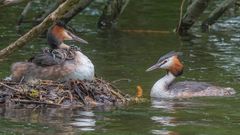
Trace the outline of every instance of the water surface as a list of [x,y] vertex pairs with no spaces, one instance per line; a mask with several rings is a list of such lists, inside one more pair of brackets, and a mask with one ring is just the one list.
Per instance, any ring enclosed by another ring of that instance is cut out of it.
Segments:
[[[98,18],[99,12],[95,7],[90,8],[73,20],[70,25],[78,31],[90,44],[85,46],[81,46],[82,51],[91,59],[95,66],[97,75],[109,81],[125,78],[131,80],[130,82],[124,81],[118,82],[116,85],[125,92],[134,95],[137,84],[144,88],[144,97],[149,98],[149,91],[155,81],[165,74],[165,71],[158,70],[147,73],[145,71],[148,67],[155,63],[161,55],[173,50],[184,52],[182,58],[185,68],[184,74],[176,81],[186,80],[203,81],[226,87],[232,87],[239,92],[240,68],[239,27],[239,17],[233,17],[227,20],[223,18],[207,33],[202,33],[196,25],[192,30],[192,35],[185,37],[180,37],[172,32],[177,24],[179,13],[180,2],[176,0],[166,0],[156,1],[141,0],[137,1],[131,1],[119,21],[115,30],[105,32],[97,30],[96,23]],[[180,135],[220,135],[238,134],[240,125],[239,93],[232,97],[207,97],[190,99],[150,101],[142,104],[136,104],[120,107],[106,107],[74,109],[42,109],[38,108],[34,110],[30,109],[0,109],[0,134],[110,134],[114,135],[121,134],[148,134],[163,135],[167,134]],[[5,47],[20,36],[15,29],[15,25],[19,11],[23,8],[19,6],[11,9],[4,9],[0,14],[0,32],[1,48]],[[20,61],[24,61],[42,48],[46,46],[46,40],[43,38],[37,38],[21,49],[17,51],[6,59],[0,62],[0,78],[4,78],[10,74],[10,66],[13,62]],[[169,33],[124,32],[124,30],[146,30],[169,31]],[[30,28],[30,24],[24,24],[21,31],[25,31]]]

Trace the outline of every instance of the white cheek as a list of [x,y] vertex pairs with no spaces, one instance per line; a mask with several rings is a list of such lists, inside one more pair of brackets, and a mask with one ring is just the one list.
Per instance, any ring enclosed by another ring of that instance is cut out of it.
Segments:
[[65,31],[63,32],[64,38],[64,40],[72,40],[72,37]]
[[165,69],[169,69],[167,68],[171,67],[172,63],[172,59],[170,58],[167,62],[160,67],[160,68]]

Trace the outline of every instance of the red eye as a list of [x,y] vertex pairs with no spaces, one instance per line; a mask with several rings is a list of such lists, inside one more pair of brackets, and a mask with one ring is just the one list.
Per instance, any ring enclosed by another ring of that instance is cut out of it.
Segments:
[[162,62],[164,63],[163,64],[167,63],[167,60],[166,60]]

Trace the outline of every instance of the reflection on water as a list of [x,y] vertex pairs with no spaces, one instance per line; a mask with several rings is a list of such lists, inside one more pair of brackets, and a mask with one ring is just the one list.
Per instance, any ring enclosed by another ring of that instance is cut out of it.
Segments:
[[[152,116],[151,119],[153,122],[161,126],[161,129],[152,129],[151,132],[152,134],[157,135],[167,135],[178,134],[172,131],[167,130],[166,127],[172,126],[176,126],[177,125],[177,121],[175,117],[167,116]],[[179,107],[179,105],[175,102],[171,100],[158,99],[152,98],[151,101],[152,107],[157,109],[161,109],[161,111],[165,111],[171,113],[175,113],[175,109]]]
[[95,129],[96,124],[95,115],[92,111],[79,111],[79,113],[78,111],[79,115],[76,115],[74,118],[74,122],[70,123],[70,125],[72,125],[76,127],[82,131],[94,131]]
[[151,119],[152,120],[157,123],[163,126],[176,126],[176,122],[175,124],[176,121],[174,117],[164,116],[152,116]]
[[239,31],[240,29],[240,21],[239,23],[240,18],[239,16],[238,17],[228,18],[226,21],[222,21],[217,23],[212,26],[212,29],[216,31]]
[[186,99],[162,99],[152,98],[151,101],[151,107],[158,109],[162,109],[160,110],[163,111],[171,113],[175,113],[177,109],[182,109],[196,105],[199,105],[196,103],[191,102],[191,100],[189,101]]
[[[105,118],[99,115],[95,115],[94,112],[88,109],[71,109],[51,108],[45,109],[47,108],[25,109],[17,109],[1,107],[0,110],[0,115],[13,124],[11,126],[15,127],[15,128],[11,130],[16,133],[24,133],[26,127],[31,129],[27,132],[30,133],[35,133],[44,130],[43,132],[46,133],[54,131],[54,133],[67,133],[76,132],[76,128],[77,129],[82,132],[93,131],[99,126],[96,123],[97,119],[99,121]],[[0,130],[4,131],[6,128],[2,129],[0,124]],[[24,127],[23,129],[18,126],[18,125],[22,125]],[[1,123],[2,120],[0,118],[0,123]]]
[[151,100],[152,106],[153,108],[162,109],[165,111],[170,112],[174,112],[176,108],[175,109],[176,103],[172,101],[163,100],[159,99],[153,99]]
[[178,133],[166,130],[152,130],[152,132],[151,133],[155,135],[178,135]]
[[[239,32],[240,24],[240,17],[233,17],[235,18],[231,18],[225,21],[221,21],[215,24],[212,29],[213,30],[213,34],[208,37],[208,41],[214,46],[214,50],[213,50],[209,53],[216,58],[216,60],[217,66],[218,66],[231,73],[236,74],[240,72],[240,50],[239,46],[240,36]],[[217,33],[221,31],[225,31],[220,33]]]
[[[178,120],[178,118],[173,116],[175,114],[180,110],[186,109],[197,105],[197,104],[190,101],[181,100],[175,99],[174,100],[170,99],[160,99],[152,98],[151,101],[152,106],[151,107],[156,109],[159,111],[167,113],[165,114],[170,114],[170,116],[163,115],[159,115],[151,116],[151,118],[150,118],[153,122],[161,127],[161,129],[153,129],[151,130],[152,134],[159,135],[177,135],[178,133],[174,131],[169,130],[170,127],[174,127],[184,125],[191,123],[193,124],[192,120],[191,122]],[[198,105],[200,105],[199,103]]]

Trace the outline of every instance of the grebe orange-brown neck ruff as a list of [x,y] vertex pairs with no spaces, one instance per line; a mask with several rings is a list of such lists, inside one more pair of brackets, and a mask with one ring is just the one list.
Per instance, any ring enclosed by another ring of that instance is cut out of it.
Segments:
[[[11,70],[11,76],[12,80],[16,81],[20,81],[22,80],[26,82],[33,81],[40,79],[50,80],[65,81],[71,79],[90,80],[94,80],[94,66],[89,58],[82,53],[79,49],[73,49],[69,46],[62,42],[65,40],[72,40],[77,41],[81,43],[88,43],[88,42],[76,36],[67,30],[66,30],[64,24],[58,23],[50,28],[49,29],[47,35],[47,39],[49,44],[51,48],[47,51],[45,51],[35,56],[28,62],[18,62],[13,64]],[[69,57],[70,54],[70,59]]]
[[204,82],[185,81],[183,82],[173,83],[176,77],[180,76],[183,72],[183,65],[179,59],[179,55],[181,55],[181,53],[172,51],[167,54],[161,57],[156,64],[147,69],[146,72],[151,71],[158,68],[167,70],[167,74],[156,82],[152,87],[150,96],[156,98],[186,98],[190,97],[209,96],[227,96],[232,95],[236,93],[234,89],[232,88],[225,88],[217,86],[212,85],[208,83]]

